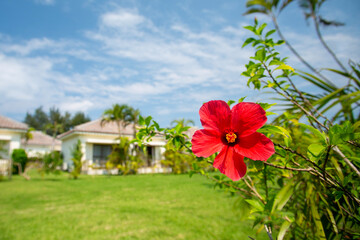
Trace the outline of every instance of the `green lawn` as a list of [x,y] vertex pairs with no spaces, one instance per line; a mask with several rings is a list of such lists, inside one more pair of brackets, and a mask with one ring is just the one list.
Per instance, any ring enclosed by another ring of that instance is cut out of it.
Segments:
[[267,239],[264,234],[257,236],[251,226],[251,222],[241,222],[233,207],[235,199],[220,190],[214,190],[211,182],[202,176],[174,175],[99,176],[81,176],[79,180],[69,180],[65,173],[61,176],[51,176],[43,178],[35,175],[30,182],[16,175],[12,181],[0,181],[0,239],[44,239],[48,240],[55,239],[206,239],[249,239],[247,235],[257,239]]

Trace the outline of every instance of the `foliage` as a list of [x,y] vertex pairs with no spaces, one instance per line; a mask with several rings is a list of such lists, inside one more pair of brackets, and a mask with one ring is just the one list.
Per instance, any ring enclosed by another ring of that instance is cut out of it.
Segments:
[[[186,120],[183,118],[181,119],[172,121],[171,123],[172,125],[177,124],[171,129],[165,130],[165,135],[169,135],[166,137],[171,140],[166,144],[165,149],[166,149],[163,155],[165,159],[161,161],[161,164],[172,169],[172,173],[177,174],[192,172],[194,164],[199,164],[198,158],[192,154],[185,146],[185,144],[178,144],[183,143],[189,142],[186,144],[190,145],[189,141],[188,130],[191,128],[187,125],[194,125],[194,121],[190,120]],[[208,164],[206,163],[200,167],[206,168]],[[209,171],[214,170],[210,165]],[[176,137],[174,133],[178,135]]]
[[189,126],[190,124],[194,126],[195,124],[193,120],[189,119],[181,118],[183,119],[173,120],[171,123],[172,126],[180,124],[182,127]]
[[20,164],[21,170],[22,171],[24,170],[27,162],[28,162],[28,158],[26,153],[24,149],[14,149],[11,156],[13,163],[13,173],[19,174],[20,172],[20,170],[18,166],[15,165]]
[[82,159],[83,155],[81,142],[79,139],[76,144],[74,146],[72,152],[72,156],[73,168],[71,172],[70,171],[70,176],[76,180],[81,173],[82,167]]
[[86,122],[90,121],[90,118],[85,116],[84,112],[77,112],[72,118],[70,113],[66,112],[62,114],[59,109],[54,107],[50,108],[48,113],[44,112],[43,107],[38,107],[32,115],[29,111],[26,115],[24,122],[30,126],[28,127],[32,127],[37,130],[43,131],[50,135],[56,135],[64,132],[69,130],[75,126]]
[[23,139],[24,137],[25,143],[25,149],[27,145],[29,140],[33,139],[33,135],[32,132],[36,130],[32,127],[29,127],[26,132],[26,134],[25,132],[22,136]]
[[131,141],[126,137],[121,137],[120,140],[119,144],[114,144],[113,147],[111,154],[108,156],[108,160],[106,164],[107,169],[111,169],[118,168],[120,172],[119,173],[124,175],[131,174],[136,174],[137,170],[142,164],[138,151],[132,151]]
[[7,146],[7,142],[2,140],[0,140],[0,159],[5,158],[7,155],[8,150],[6,146]]
[[43,161],[42,168],[38,170],[42,175],[51,173],[57,175],[62,171],[60,170],[63,162],[63,157],[61,153],[57,151],[51,151],[53,152],[47,153],[43,156]]
[[179,174],[186,173],[190,171],[193,163],[196,162],[196,157],[187,153],[185,153],[184,149],[180,149],[179,151],[175,150],[170,144],[166,145],[166,150],[164,153],[164,157],[165,159],[161,161],[161,164],[172,169],[172,173]]
[[[249,87],[260,90],[266,88],[272,90],[285,108],[284,112],[277,116],[271,124],[263,126],[259,131],[273,140],[276,152],[267,162],[255,161],[247,161],[248,173],[241,181],[234,182],[223,175],[209,174],[195,163],[192,172],[198,172],[215,181],[215,185],[239,197],[237,205],[243,217],[249,217],[259,232],[265,229],[271,235],[269,227],[273,230],[273,234],[279,239],[358,239],[360,226],[360,188],[359,183],[360,169],[360,116],[358,112],[360,93],[360,65],[351,61],[346,68],[327,45],[322,37],[319,26],[323,24],[338,25],[333,21],[322,19],[319,9],[326,1],[307,0],[299,1],[305,12],[305,17],[313,20],[318,38],[340,69],[324,68],[325,73],[318,71],[300,56],[280,31],[276,17],[293,1],[267,0],[250,0],[246,3],[249,9],[245,14],[262,13],[270,16],[276,29],[265,31],[267,24],[259,24],[256,18],[254,25],[244,27],[252,32],[253,36],[245,40],[243,47],[250,45],[254,48],[255,52],[242,75],[247,78]],[[142,120],[143,126],[137,135],[138,141],[149,141],[160,131],[179,149],[185,147],[191,155],[191,144],[178,132],[160,128],[157,123],[150,117]],[[281,57],[275,47],[285,43],[291,50],[311,72],[301,71],[287,64],[287,57]],[[296,86],[295,81],[308,81],[315,88],[315,92],[305,92]],[[268,111],[273,104],[260,103],[268,115],[275,114]],[[197,159],[201,162],[213,163],[213,157],[206,159]],[[277,32],[281,40],[274,40],[271,35]],[[337,75],[336,80],[329,80],[330,72]],[[229,101],[230,106],[236,101]],[[182,127],[178,125],[178,131]],[[343,82],[343,86],[339,86]]]
[[136,125],[138,118],[139,114],[140,114],[139,110],[132,108],[132,107],[125,104],[120,105],[118,104],[113,104],[112,108],[106,109],[103,114],[101,122],[101,126],[109,122],[114,122],[117,124],[119,135],[120,138],[121,134],[121,129],[124,128],[133,122],[135,126]]

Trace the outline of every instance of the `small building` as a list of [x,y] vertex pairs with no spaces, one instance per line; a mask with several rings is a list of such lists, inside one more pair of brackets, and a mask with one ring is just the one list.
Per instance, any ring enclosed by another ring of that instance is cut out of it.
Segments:
[[27,153],[28,157],[32,157],[41,156],[52,151],[61,151],[61,141],[56,138],[55,139],[52,137],[40,131],[32,131],[31,134],[32,134],[32,138],[27,141],[23,138],[20,143]]
[[3,159],[9,159],[13,150],[21,147],[21,140],[22,136],[26,133],[28,128],[27,124],[22,123],[0,115],[0,139],[1,149],[3,149],[4,150],[0,153]]
[[21,147],[21,139],[23,135],[27,132],[28,126],[25,124],[6,117],[0,115],[0,174],[7,175],[8,168],[11,155],[14,149],[17,149]]
[[[64,163],[63,167],[65,170],[71,168],[72,164],[72,152],[78,140],[80,140],[83,154],[83,171],[89,174],[103,174],[107,172],[105,166],[108,157],[112,150],[112,146],[119,143],[119,130],[116,122],[108,122],[101,126],[101,119],[97,119],[77,126],[71,130],[62,134],[58,137],[62,142],[61,148],[64,159]],[[161,161],[163,153],[166,149],[164,147],[166,143],[164,138],[160,137],[154,137],[152,141],[146,146],[147,158],[142,167],[138,169],[138,173],[153,173],[168,172],[170,168],[165,168],[161,166]],[[130,124],[125,127],[120,127],[121,136],[133,139],[134,133],[134,124]]]

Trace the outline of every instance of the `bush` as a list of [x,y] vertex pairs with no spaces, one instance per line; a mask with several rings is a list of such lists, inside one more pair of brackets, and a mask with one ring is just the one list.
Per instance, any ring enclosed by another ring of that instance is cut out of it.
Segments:
[[43,158],[43,165],[40,171],[42,175],[45,174],[53,173],[54,174],[58,174],[60,173],[60,169],[62,165],[63,161],[63,157],[61,153],[56,151],[52,151],[52,152],[45,154]]
[[15,165],[20,164],[22,171],[24,170],[27,162],[28,162],[28,158],[26,153],[24,149],[14,149],[12,153],[13,168],[13,173],[15,174],[19,174],[19,167]]
[[83,154],[81,148],[81,142],[79,139],[78,141],[74,146],[74,148],[72,152],[73,170],[70,172],[70,176],[74,178],[75,179],[77,179],[81,172],[82,166],[82,160]]
[[132,153],[130,146],[131,146],[131,142],[128,138],[124,137],[120,138],[120,142],[121,143],[113,145],[113,148],[111,153],[108,157],[108,162],[107,160],[106,167],[107,169],[111,169],[118,168],[119,170],[119,174],[127,175],[130,174],[135,174],[137,173],[137,169],[142,165],[142,162],[138,155],[139,154],[137,150],[138,149],[132,149],[134,150]]

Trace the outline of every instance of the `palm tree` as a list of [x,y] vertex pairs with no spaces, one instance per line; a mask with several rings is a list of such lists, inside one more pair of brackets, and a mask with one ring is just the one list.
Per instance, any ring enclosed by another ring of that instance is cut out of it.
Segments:
[[140,114],[140,110],[138,109],[131,108],[130,110],[131,120],[133,124],[133,128],[134,140],[136,137],[137,130],[136,127],[138,124]]
[[26,133],[23,134],[23,138],[25,139],[24,149],[26,149],[27,145],[29,140],[33,139],[33,135],[32,132],[35,131],[35,128],[31,127],[27,129]]
[[190,124],[194,126],[195,125],[194,121],[190,119],[186,119],[182,118],[183,119],[173,120],[171,123],[171,125],[176,125],[180,124],[182,127],[189,126]]
[[63,132],[64,126],[63,124],[59,123],[56,121],[52,122],[54,123],[50,123],[45,126],[45,129],[50,131],[51,132],[52,132],[53,141],[52,146],[52,151],[54,150],[55,144],[55,140],[58,134]]
[[125,104],[120,105],[118,104],[113,104],[112,108],[106,109],[103,114],[101,122],[101,126],[103,126],[107,123],[112,122],[114,121],[117,125],[118,128],[119,138],[121,137],[121,127],[125,128],[127,126],[132,122],[131,109],[133,109],[129,106]]

